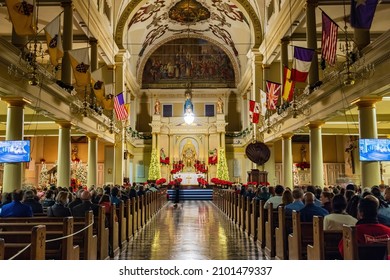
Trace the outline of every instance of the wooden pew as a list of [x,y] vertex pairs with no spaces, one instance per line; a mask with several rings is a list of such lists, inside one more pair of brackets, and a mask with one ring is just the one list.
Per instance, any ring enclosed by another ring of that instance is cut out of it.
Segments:
[[265,202],[261,200],[258,207],[259,211],[258,225],[257,236],[257,242],[260,246],[261,248],[265,248],[266,242],[265,237],[266,239],[265,230],[265,223],[268,217],[267,218],[267,213],[268,211],[264,209],[264,206]]
[[270,258],[276,257],[275,256],[275,241],[276,243],[275,234],[275,228],[277,224],[278,226],[278,211],[277,209],[273,209],[273,204],[269,203],[267,211],[267,220],[265,223],[265,254]]
[[255,240],[257,239],[258,221],[259,213],[259,208],[258,210],[259,204],[259,200],[255,199],[252,199],[251,208],[251,220],[250,225],[251,223],[250,229],[251,227],[250,237],[252,237],[254,241]]
[[386,243],[360,244],[358,244],[357,239],[357,234],[355,226],[351,226],[343,225],[343,244],[344,260],[379,260],[390,259],[390,239],[388,239]]
[[14,232],[13,237],[16,241],[14,242],[10,238],[8,241],[3,238],[0,238],[0,260],[10,259],[12,257],[17,253],[23,249],[29,244],[31,244],[29,248],[15,258],[15,259],[24,260],[30,259],[31,260],[45,260],[46,238],[46,229],[44,225],[40,225],[38,226],[34,226],[30,231],[18,232]]
[[292,218],[290,214],[287,214],[283,205],[279,205],[281,206],[278,206],[278,225],[276,225],[275,230],[275,259],[282,260],[287,260],[288,258],[288,236],[292,231]]
[[127,229],[127,220],[125,216],[125,202],[123,201],[118,205],[116,205],[116,212],[118,224],[118,243],[120,248],[123,248],[125,245],[127,241],[126,235]]
[[288,242],[289,260],[300,260],[307,259],[307,245],[312,244],[313,240],[313,222],[300,222],[300,213],[294,210],[292,214],[292,233],[288,235]]
[[133,234],[133,221],[131,213],[131,201],[132,200],[128,199],[124,202],[125,204],[125,209],[124,209],[126,221],[127,221],[126,234],[126,239],[128,242],[131,238]]
[[[94,230],[92,225],[93,221],[93,216],[92,211],[86,212],[85,218],[75,217],[68,217],[68,218],[58,217],[36,216],[28,218],[6,218],[0,219],[0,230],[8,230],[12,228],[17,231],[24,231],[29,230],[34,226],[43,224],[46,225],[46,231],[48,235],[50,231],[63,232],[62,236],[71,234],[64,232],[63,233],[65,227],[72,227],[72,232],[79,232],[67,240],[65,246],[71,248],[72,243],[79,246],[80,250],[80,256],[82,259],[95,260],[97,259],[97,247],[98,237],[93,232]],[[69,218],[72,219],[72,225],[67,225]],[[72,255],[69,251],[67,254]]]
[[250,236],[251,232],[251,228],[252,226],[251,221],[252,209],[251,205],[252,201],[252,199],[248,197],[246,197],[245,202],[245,210],[246,208],[245,215],[245,231],[246,231],[248,236]]
[[118,239],[119,235],[119,224],[118,219],[116,215],[116,207],[112,206],[110,210],[109,221],[109,241],[110,249],[109,254],[111,258],[112,258],[119,254],[119,249],[120,251]]
[[[45,223],[46,238],[47,242],[46,247],[46,259],[78,260],[80,253],[79,245],[73,245],[74,235],[73,237],[74,229],[74,222],[73,217],[65,217],[62,221],[55,222]],[[2,222],[0,225],[0,234],[5,240],[5,242],[10,242],[13,237],[11,235],[17,232],[31,232],[32,228],[42,223],[43,222],[35,223],[28,223]],[[59,238],[66,236],[68,237],[50,243],[50,240]]]
[[307,245],[307,260],[327,260],[342,259],[338,249],[338,245],[342,237],[342,231],[328,231],[330,230],[325,231],[323,228],[323,217],[317,216],[313,216],[313,244]]

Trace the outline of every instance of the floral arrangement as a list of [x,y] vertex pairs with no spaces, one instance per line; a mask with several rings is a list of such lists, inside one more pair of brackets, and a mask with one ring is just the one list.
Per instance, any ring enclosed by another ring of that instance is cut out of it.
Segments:
[[233,184],[234,183],[226,180],[222,180],[217,178],[212,178],[210,181],[216,185],[225,185],[232,186]]
[[166,179],[165,178],[161,178],[157,180],[156,181],[157,186],[158,185],[162,185],[162,184],[166,183]]
[[296,168],[301,169],[301,170],[310,168],[310,163],[306,162],[300,162],[302,163],[298,163],[294,164]]

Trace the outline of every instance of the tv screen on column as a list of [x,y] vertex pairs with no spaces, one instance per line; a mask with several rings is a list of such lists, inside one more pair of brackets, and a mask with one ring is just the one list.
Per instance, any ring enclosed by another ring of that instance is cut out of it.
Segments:
[[390,139],[382,138],[378,138],[380,139],[359,139],[359,153],[360,161],[390,161]]
[[0,163],[12,163],[29,162],[30,160],[30,140],[7,140],[5,141],[0,141]]

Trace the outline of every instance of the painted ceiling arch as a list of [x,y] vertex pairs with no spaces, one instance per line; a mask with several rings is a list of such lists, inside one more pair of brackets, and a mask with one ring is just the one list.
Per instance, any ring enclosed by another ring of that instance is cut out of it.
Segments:
[[128,3],[120,16],[115,33],[115,39],[118,47],[127,49],[130,54],[130,71],[138,77],[139,65],[145,65],[145,54],[148,53],[163,41],[184,35],[188,37],[203,37],[210,41],[216,41],[218,46],[224,45],[230,56],[234,56],[242,74],[247,66],[247,52],[259,46],[262,39],[261,24],[255,11],[248,0],[237,0],[233,2],[229,0],[152,0],[148,2],[141,0],[136,0]]
[[230,53],[226,47],[211,39],[201,35],[192,35],[188,38],[186,34],[181,34],[163,41],[152,48],[143,60],[139,60],[137,75],[137,82],[144,88],[184,88],[190,85],[193,88],[234,88],[238,84],[240,75],[240,62],[235,56]]

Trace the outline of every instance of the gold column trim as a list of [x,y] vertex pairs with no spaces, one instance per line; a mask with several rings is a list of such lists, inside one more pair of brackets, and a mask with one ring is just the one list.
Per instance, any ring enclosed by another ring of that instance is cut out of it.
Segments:
[[8,104],[8,106],[23,107],[26,105],[32,104],[31,103],[31,101],[25,98],[21,97],[3,97],[0,99]]
[[361,97],[351,102],[351,105],[357,105],[359,109],[362,108],[375,108],[375,103],[382,101],[382,97],[374,96],[368,96],[364,97]]

